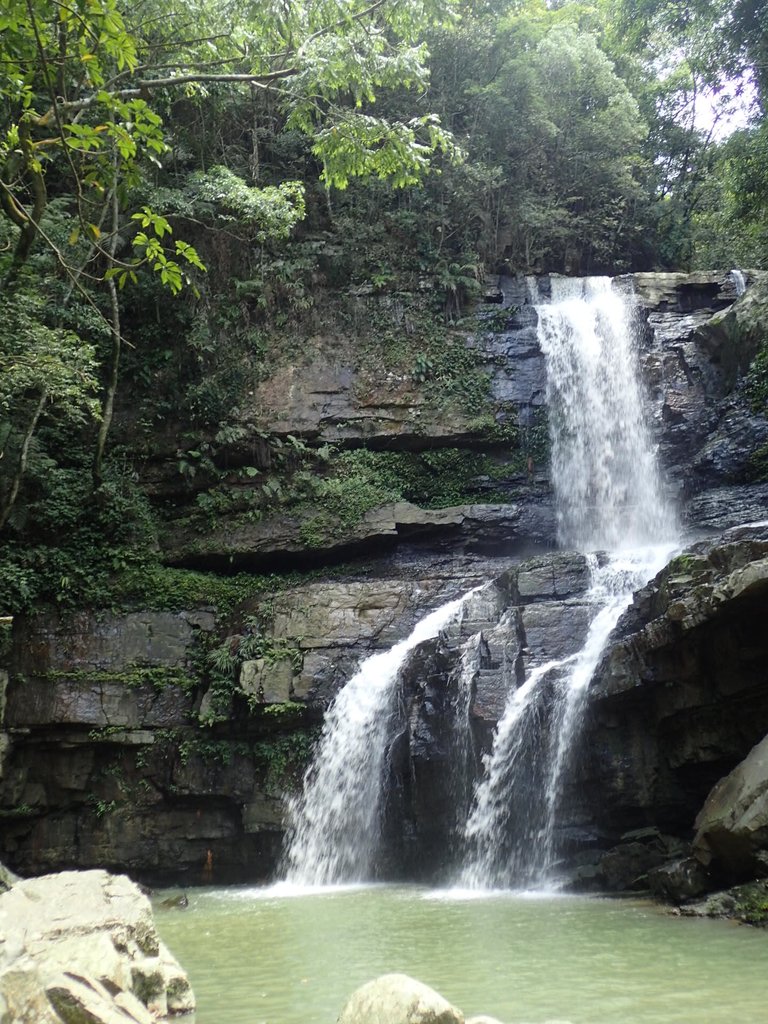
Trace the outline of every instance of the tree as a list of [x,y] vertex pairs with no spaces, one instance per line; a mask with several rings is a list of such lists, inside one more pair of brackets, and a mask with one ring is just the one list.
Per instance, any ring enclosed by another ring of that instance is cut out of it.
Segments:
[[654,170],[648,186],[656,196],[657,230],[654,246],[658,263],[679,267],[697,260],[695,232],[703,208],[705,220],[710,219],[713,195],[709,180],[721,156],[720,140],[730,129],[734,113],[749,102],[753,83],[758,101],[765,81],[766,5],[750,0],[692,0],[684,5],[671,0],[612,0],[606,44],[625,69],[650,128],[646,149]]
[[493,242],[485,246],[486,259],[504,260],[510,269],[586,272],[628,264],[636,232],[634,211],[641,197],[641,146],[646,130],[635,101],[594,34],[595,11],[573,3],[554,10],[541,0],[510,4],[507,13],[490,30],[487,23],[466,22],[460,27],[461,45],[452,37],[444,38],[436,56],[445,62],[435,79],[447,83],[443,109],[452,111],[451,124],[467,150],[473,169],[482,168],[482,215]]
[[[118,0],[9,0],[0,16],[3,67],[0,148],[0,207],[17,234],[5,276],[6,287],[14,287],[40,237],[53,254],[69,288],[107,319],[111,340],[93,464],[94,485],[100,485],[105,444],[112,419],[123,340],[119,291],[136,283],[138,272],[150,271],[175,295],[205,268],[194,246],[177,237],[166,214],[135,201],[153,168],[161,170],[172,141],[159,110],[188,94],[216,88],[268,91],[276,96],[285,129],[307,135],[327,186],[345,187],[351,177],[379,177],[400,186],[417,182],[426,171],[432,151],[452,148],[452,142],[431,114],[397,122],[374,116],[372,106],[380,89],[423,88],[427,79],[425,47],[417,41],[426,27],[450,19],[450,6],[430,0],[388,0],[276,4],[262,0],[251,6],[243,23],[233,22],[238,8],[224,0],[176,0],[170,4],[129,4]],[[303,190],[297,182],[262,188],[215,169],[197,181],[201,197],[247,213],[263,234],[286,234],[304,214]],[[72,226],[65,246],[55,243],[45,224],[50,196],[67,197]]]
[[12,299],[0,298],[0,416],[2,420],[2,445],[0,457],[12,464],[4,491],[0,496],[0,531],[6,525],[16,501],[27,465],[34,435],[40,420],[46,410],[53,410],[72,422],[82,422],[89,416],[98,415],[96,364],[94,346],[85,343],[72,331],[50,327],[45,324],[45,310],[40,298],[22,292]]

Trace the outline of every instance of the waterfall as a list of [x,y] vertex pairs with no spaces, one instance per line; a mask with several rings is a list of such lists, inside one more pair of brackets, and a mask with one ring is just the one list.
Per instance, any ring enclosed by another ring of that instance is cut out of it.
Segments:
[[579,729],[588,685],[612,630],[637,589],[662,568],[674,547],[675,515],[664,495],[645,417],[629,303],[614,291],[609,278],[552,279],[552,304],[537,303],[539,343],[546,359],[553,484],[557,506],[560,544],[586,552],[607,551],[608,556],[587,555],[592,581],[585,599],[593,614],[583,648],[570,656],[534,668],[520,687],[511,691],[505,711],[496,728],[492,748],[465,827],[468,858],[459,883],[472,888],[551,884],[558,857],[556,828],[565,777]]
[[610,278],[570,279],[552,278],[552,304],[536,306],[539,319],[538,339],[546,360],[547,393],[552,451],[551,470],[557,505],[560,546],[586,551],[630,548],[654,543],[674,535],[674,519],[662,490],[644,413],[630,305],[613,289]]
[[[541,827],[535,823],[537,796],[540,785],[538,727],[543,708],[541,692],[548,676],[565,665],[564,661],[551,661],[533,670],[524,684],[512,691],[503,716],[497,727],[492,751],[486,762],[486,774],[476,793],[475,801],[465,828],[465,841],[473,854],[461,872],[460,884],[468,888],[505,887],[512,884],[528,883],[528,849],[536,840]],[[514,816],[521,825],[511,846],[506,842],[508,822]]]
[[[537,302],[539,344],[546,360],[552,467],[560,544],[587,553],[592,583],[583,599],[590,611],[590,626],[582,649],[556,660],[527,667],[527,677],[520,683],[517,663],[505,670],[511,688],[480,783],[475,786],[462,838],[467,857],[460,881],[469,887],[542,885],[552,881],[558,862],[557,824],[589,682],[611,631],[636,590],[661,568],[674,546],[675,518],[660,481],[643,406],[630,308],[608,278],[573,280],[552,278],[552,303]],[[284,858],[286,882],[302,886],[369,880],[373,876],[381,827],[383,782],[396,727],[399,676],[412,650],[458,617],[468,594],[428,614],[404,641],[365,660],[330,705],[302,793],[289,804],[289,842]],[[455,672],[456,696],[451,749],[456,768],[454,792],[458,807],[468,803],[467,769],[474,763],[469,722],[473,688],[481,666],[482,635],[478,633],[463,644]]]
[[410,652],[420,643],[434,637],[457,615],[468,594],[430,613],[419,622],[408,637],[387,651],[375,654],[363,661],[355,674],[341,690],[328,710],[313,761],[305,776],[302,794],[288,805],[290,840],[285,856],[285,881],[300,885],[322,885],[371,879],[379,832],[382,781],[387,749],[392,739],[398,676]]
[[746,279],[744,273],[739,269],[734,268],[730,272],[730,276],[733,281],[737,297],[742,296],[746,290]]

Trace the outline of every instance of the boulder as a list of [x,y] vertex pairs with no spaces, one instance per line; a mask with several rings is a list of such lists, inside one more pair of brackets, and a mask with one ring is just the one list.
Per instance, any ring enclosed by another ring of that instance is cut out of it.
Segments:
[[664,858],[664,852],[655,845],[637,841],[623,843],[606,852],[599,864],[601,874],[607,888],[612,891],[642,890],[648,888],[648,874],[651,869],[660,865]]
[[338,1019],[338,1024],[465,1024],[465,1018],[461,1012],[430,987],[406,975],[393,973],[381,976],[363,985],[354,992],[345,1005]]
[[195,1002],[186,974],[157,936],[148,899],[126,876],[115,876],[101,870],[81,872],[71,871],[20,881],[0,897],[0,1020],[21,1024],[144,1024],[194,1010]]
[[688,856],[674,859],[648,872],[648,883],[652,893],[657,898],[677,903],[693,899],[710,889],[710,876],[704,865],[693,857]]
[[761,880],[711,894],[703,901],[682,906],[678,912],[685,916],[691,916],[735,919],[744,923],[766,928],[768,924],[768,880]]
[[733,881],[743,880],[766,873],[765,852],[768,848],[768,735],[752,749],[746,758],[713,788],[695,821],[694,853],[703,864],[711,864],[718,873]]

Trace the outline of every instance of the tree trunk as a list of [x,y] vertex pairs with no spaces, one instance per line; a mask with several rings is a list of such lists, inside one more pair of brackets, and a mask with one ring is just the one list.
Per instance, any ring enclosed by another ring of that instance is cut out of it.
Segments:
[[[114,412],[114,404],[118,381],[121,350],[121,326],[119,302],[114,278],[110,277],[107,282],[110,297],[111,315],[111,351],[109,375],[102,404],[102,416],[98,432],[92,470],[93,487],[96,491],[103,484],[103,460],[106,443]],[[119,209],[117,190],[117,181],[115,181],[112,196],[112,233],[109,250],[110,258],[114,259],[118,243]]]
[[16,471],[7,497],[0,512],[0,532],[5,526],[18,496],[23,477],[26,470],[31,442],[48,398],[48,391],[44,389],[41,393],[23,440]]

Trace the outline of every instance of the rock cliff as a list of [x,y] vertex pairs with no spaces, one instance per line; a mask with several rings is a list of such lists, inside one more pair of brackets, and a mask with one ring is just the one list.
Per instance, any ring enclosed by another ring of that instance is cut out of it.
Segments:
[[[387,871],[426,874],[447,863],[470,777],[446,787],[443,766],[456,753],[450,721],[458,700],[456,659],[461,642],[478,633],[468,715],[478,757],[523,669],[572,652],[585,637],[587,570],[582,556],[555,551],[555,519],[547,472],[544,361],[536,339],[536,314],[523,279],[504,278],[468,331],[452,330],[456,352],[468,352],[485,388],[474,409],[437,399],[416,373],[377,379],[354,358],[354,338],[336,338],[301,366],[277,369],[239,412],[243,433],[216,457],[234,467],[257,460],[258,431],[380,455],[461,451],[467,501],[429,508],[407,500],[376,501],[352,519],[308,505],[255,518],[227,511],[192,525],[184,510],[200,491],[179,491],[175,438],[145,467],[145,487],[156,501],[177,501],[183,514],[169,520],[161,548],[168,564],[225,572],[315,568],[305,582],[280,582],[223,613],[213,603],[169,611],[104,609],[64,615],[44,610],[16,624],[0,753],[0,856],[23,874],[76,866],[110,866],[153,880],[222,881],[266,876],[276,865],[282,837],[282,793],[300,779],[322,710],[361,658],[400,639],[424,612],[483,582],[493,581],[468,607],[463,622],[417,653],[405,692],[401,738],[393,751],[387,822]],[[637,598],[594,682],[583,757],[573,775],[568,822],[583,880],[606,880],[593,855],[644,829],[637,877],[694,836],[694,821],[712,787],[739,764],[768,731],[768,690],[760,673],[765,592],[758,573],[766,551],[760,531],[695,545]],[[759,454],[768,441],[766,418],[754,410],[745,376],[768,324],[768,276],[754,272],[740,297],[730,274],[634,275],[617,284],[637,295],[637,337],[659,453],[692,540],[765,517],[768,500]]]

